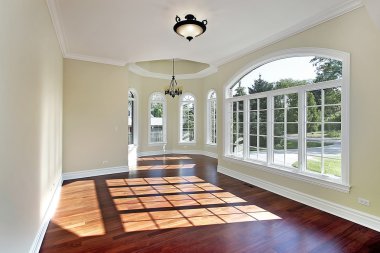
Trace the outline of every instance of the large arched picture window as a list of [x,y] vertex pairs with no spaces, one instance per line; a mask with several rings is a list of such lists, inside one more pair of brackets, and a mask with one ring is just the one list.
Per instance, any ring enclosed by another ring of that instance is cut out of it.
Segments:
[[215,90],[211,90],[208,92],[207,99],[207,108],[206,121],[207,141],[206,143],[210,145],[216,145],[217,141],[217,135],[216,112],[216,102],[217,104],[216,98],[216,94]]
[[137,117],[136,110],[136,92],[131,90],[129,90],[128,95],[128,144],[131,145],[137,145],[137,136],[136,117]]
[[316,50],[308,49],[301,52],[295,51],[293,56],[289,53],[255,63],[253,67],[227,86],[225,91],[227,139],[225,145],[225,153],[227,157],[264,165],[272,169],[278,169],[309,178],[314,178],[329,182],[328,187],[335,187],[341,190],[347,190],[349,184],[348,175],[348,126],[349,56],[345,53],[328,50]]
[[149,117],[149,144],[159,144],[166,143],[166,101],[165,97],[162,93],[156,92],[150,96],[149,103],[150,112]]
[[184,93],[180,98],[180,143],[195,143],[196,138],[195,129],[196,125],[195,120],[195,98],[192,94],[188,93]]

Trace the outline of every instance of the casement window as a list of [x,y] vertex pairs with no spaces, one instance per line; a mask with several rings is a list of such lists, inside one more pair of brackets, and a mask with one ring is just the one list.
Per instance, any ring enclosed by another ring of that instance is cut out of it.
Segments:
[[179,139],[180,137],[180,143],[195,143],[196,141],[196,123],[195,118],[196,120],[195,103],[196,103],[195,98],[191,93],[186,93],[180,96],[180,133]]
[[217,143],[217,125],[216,120],[217,111],[216,113],[217,107],[217,100],[216,93],[213,89],[208,92],[207,101],[207,106],[206,123],[207,141],[206,143],[210,145],[216,145]]
[[166,101],[165,97],[162,93],[156,92],[150,96],[149,101],[149,106],[150,110],[149,117],[149,144],[162,144],[166,143]]
[[137,103],[136,92],[131,90],[129,90],[128,95],[128,144],[131,145],[137,145],[137,129],[136,125],[137,121],[136,119],[137,115],[137,111],[136,113],[137,108],[136,103]]
[[349,72],[349,54],[331,50],[317,49],[301,49],[293,52],[286,51],[286,55],[273,56],[255,63],[240,76],[236,76],[235,81],[226,87],[225,94],[225,137],[225,157],[244,162],[246,164],[256,164],[258,168],[299,179],[342,191],[349,191],[349,145],[348,124]]

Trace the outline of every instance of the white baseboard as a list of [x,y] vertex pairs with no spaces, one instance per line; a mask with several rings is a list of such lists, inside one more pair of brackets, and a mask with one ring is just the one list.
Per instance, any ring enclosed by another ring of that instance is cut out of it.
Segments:
[[64,182],[66,180],[78,179],[82,178],[98,176],[112,174],[117,173],[121,173],[128,172],[129,170],[128,166],[121,166],[117,167],[103,168],[90,170],[74,172],[69,172],[63,173],[63,178]]
[[369,214],[344,206],[328,201],[297,191],[275,184],[254,177],[243,173],[239,172],[220,166],[218,166],[217,171],[221,173],[237,179],[264,189],[277,194],[296,201],[304,204],[321,210],[337,216],[372,229],[380,232],[380,217]]
[[156,151],[138,152],[137,155],[138,157],[149,156],[157,155],[180,154],[187,154],[204,155],[212,158],[216,158],[218,157],[217,154],[211,152],[199,150],[166,150],[165,152],[161,150],[160,151]]
[[41,225],[35,238],[29,251],[29,253],[38,253],[40,250],[41,245],[43,241],[47,228],[52,217],[55,211],[59,201],[63,181],[62,176],[61,176],[58,181],[52,197],[49,204],[42,221]]

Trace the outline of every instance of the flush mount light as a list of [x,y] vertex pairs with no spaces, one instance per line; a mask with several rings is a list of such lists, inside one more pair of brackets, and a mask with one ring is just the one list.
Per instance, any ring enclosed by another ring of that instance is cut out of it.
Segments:
[[191,41],[193,38],[198,36],[202,34],[206,31],[207,20],[199,21],[191,14],[189,14],[185,16],[185,20],[181,20],[177,15],[175,19],[177,23],[175,24],[173,28],[175,32],[181,36],[185,37],[187,40]]

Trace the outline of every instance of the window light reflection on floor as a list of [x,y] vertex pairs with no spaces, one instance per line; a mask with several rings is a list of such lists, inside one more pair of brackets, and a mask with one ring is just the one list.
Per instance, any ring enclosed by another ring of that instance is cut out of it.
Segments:
[[[226,191],[195,176],[183,177],[144,178],[126,179],[111,179],[106,181],[111,195],[114,199],[115,206],[120,213],[120,218],[123,224],[125,232],[130,232],[198,226],[269,220],[276,220],[281,218],[255,205],[243,205],[246,201]],[[150,211],[149,209],[168,209],[166,210],[154,210]],[[213,205],[218,205],[214,207],[209,207]]]

